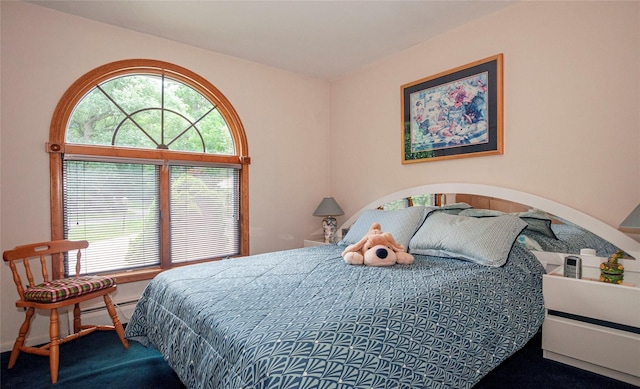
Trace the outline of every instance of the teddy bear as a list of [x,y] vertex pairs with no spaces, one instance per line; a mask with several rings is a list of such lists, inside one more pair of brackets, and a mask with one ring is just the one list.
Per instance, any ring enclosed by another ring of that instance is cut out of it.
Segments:
[[381,227],[379,223],[373,223],[369,230],[359,242],[349,245],[342,253],[344,260],[351,265],[388,266],[396,264],[409,264],[413,263],[414,259],[412,255],[406,252],[404,246],[396,242],[391,233],[381,231]]

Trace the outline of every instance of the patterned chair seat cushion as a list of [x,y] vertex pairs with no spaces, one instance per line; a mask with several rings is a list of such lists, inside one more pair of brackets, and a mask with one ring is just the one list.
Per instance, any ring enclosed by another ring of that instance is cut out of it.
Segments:
[[54,303],[107,288],[115,285],[115,279],[111,277],[95,276],[85,276],[74,278],[67,278],[49,281],[35,286],[26,288],[24,295],[26,301],[46,303]]

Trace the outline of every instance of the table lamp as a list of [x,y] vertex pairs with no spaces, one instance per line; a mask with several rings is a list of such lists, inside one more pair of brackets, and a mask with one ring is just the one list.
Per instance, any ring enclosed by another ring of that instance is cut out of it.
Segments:
[[335,239],[335,233],[337,229],[337,221],[333,216],[339,216],[344,214],[344,212],[333,197],[325,197],[321,202],[313,214],[313,216],[320,216],[324,217],[322,223],[324,235],[324,243],[334,243]]
[[620,230],[627,233],[640,234],[640,203],[627,217],[624,221],[620,224],[619,229]]

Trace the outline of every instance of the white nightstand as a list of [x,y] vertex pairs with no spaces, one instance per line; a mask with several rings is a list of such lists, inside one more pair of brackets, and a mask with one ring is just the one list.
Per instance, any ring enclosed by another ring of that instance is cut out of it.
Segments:
[[640,274],[637,270],[637,261],[625,261],[624,285],[615,285],[599,281],[599,264],[608,259],[599,257],[581,256],[583,263],[583,279],[564,278],[562,266],[543,276],[543,290],[546,312],[542,336],[542,348],[544,357],[632,384],[640,386]]
[[[302,247],[309,247],[321,245],[330,244],[325,242],[324,241],[324,236],[322,235],[313,235],[315,236],[311,236],[304,240],[304,246]],[[336,243],[339,242],[342,238],[341,236],[336,235]]]
[[313,235],[304,240],[304,246],[302,247],[308,247],[317,246],[327,244],[329,244],[324,242],[324,236],[322,235]]

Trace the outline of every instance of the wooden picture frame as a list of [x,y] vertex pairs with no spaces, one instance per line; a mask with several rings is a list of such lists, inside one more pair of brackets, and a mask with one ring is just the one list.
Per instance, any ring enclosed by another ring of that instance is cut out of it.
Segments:
[[503,53],[465,65],[401,86],[401,146],[402,164],[489,155],[503,154]]

